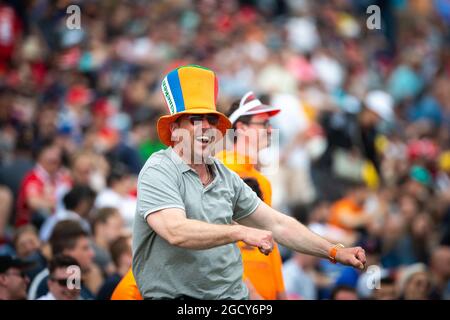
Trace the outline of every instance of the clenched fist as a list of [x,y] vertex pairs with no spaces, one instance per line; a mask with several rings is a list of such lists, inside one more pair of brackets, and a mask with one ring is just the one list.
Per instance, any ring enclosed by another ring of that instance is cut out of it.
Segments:
[[273,250],[274,244],[272,234],[272,232],[270,231],[263,230],[251,228],[247,228],[244,237],[243,241],[248,245],[258,247],[261,253],[267,255]]
[[360,247],[352,247],[350,248],[343,248],[338,250],[336,254],[336,261],[345,265],[347,265],[360,269],[364,269],[366,264],[366,258],[364,249]]

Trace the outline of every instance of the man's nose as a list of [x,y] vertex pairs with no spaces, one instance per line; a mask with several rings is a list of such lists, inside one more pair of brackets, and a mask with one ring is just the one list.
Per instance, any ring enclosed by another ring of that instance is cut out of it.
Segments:
[[210,128],[211,126],[206,118],[203,118],[201,124],[202,124],[202,128]]
[[95,256],[95,252],[93,248],[91,246],[88,250],[88,255],[89,259],[93,259]]

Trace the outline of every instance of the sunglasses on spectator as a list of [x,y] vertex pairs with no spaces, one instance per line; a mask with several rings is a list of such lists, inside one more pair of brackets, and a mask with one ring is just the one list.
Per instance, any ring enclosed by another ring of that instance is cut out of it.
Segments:
[[15,276],[23,278],[27,277],[28,276],[24,273],[26,272],[21,271],[23,272],[7,272],[4,274],[8,275]]
[[212,125],[217,125],[219,121],[219,116],[214,114],[208,114],[204,115],[198,114],[199,115],[196,114],[192,115],[188,115],[187,118],[193,126],[195,123],[202,122],[205,118],[209,124]]
[[250,121],[249,120],[248,124],[259,125],[264,127],[267,128],[270,126],[270,121],[268,120],[262,122]]
[[61,286],[63,287],[67,287],[68,280],[67,278],[61,279],[59,279],[51,277],[50,280],[57,283]]

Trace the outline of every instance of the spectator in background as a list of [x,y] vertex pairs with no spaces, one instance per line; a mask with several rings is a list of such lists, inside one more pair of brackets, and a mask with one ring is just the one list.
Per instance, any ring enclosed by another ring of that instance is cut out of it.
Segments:
[[391,228],[391,223],[386,223],[384,231],[385,235],[383,240],[385,244],[384,253],[382,260],[385,266],[391,268],[396,268],[401,266],[414,264],[419,262],[428,263],[430,256],[430,251],[436,241],[429,236],[434,228],[433,222],[427,209],[423,207],[423,211],[419,212],[409,223],[400,217],[390,217],[390,220],[397,220],[393,230]]
[[391,122],[395,120],[394,107],[394,99],[387,93],[380,90],[375,90],[367,93],[363,102],[363,108],[358,117],[360,128],[360,132],[355,132],[355,134],[360,134],[361,136],[355,139],[361,139],[359,146],[360,150],[366,159],[370,160],[370,161],[376,170],[377,174],[381,177],[380,173],[381,169],[380,160],[381,162],[380,156],[376,149],[376,138],[378,133],[379,127],[382,122]]
[[49,276],[47,282],[49,290],[47,294],[37,299],[38,300],[81,300],[80,292],[80,288],[77,288],[77,279],[74,279],[74,270],[78,270],[69,268],[80,268],[77,262],[73,257],[62,255],[57,255],[49,262]]
[[329,223],[342,229],[350,233],[362,229],[367,228],[372,221],[373,217],[367,214],[364,210],[364,205],[368,195],[368,191],[363,183],[355,183],[348,191],[345,197],[337,201],[331,205],[330,210]]
[[[280,108],[265,105],[250,91],[241,98],[233,103],[227,114],[233,126],[235,136],[233,140],[232,149],[221,151],[215,156],[220,160],[230,169],[238,174],[244,181],[258,196],[262,200],[269,205],[272,205],[272,188],[268,179],[258,171],[259,167],[258,155],[259,151],[270,146],[272,129],[269,119],[280,112]],[[255,247],[250,246],[241,241],[237,243],[241,252],[244,270],[244,278],[250,290],[250,299],[266,299],[273,300],[286,298],[281,271],[281,256],[276,243],[270,256],[265,256]]]
[[122,165],[126,167],[128,172],[133,175],[137,176],[142,166],[142,164],[137,148],[133,146],[128,142],[121,142],[119,139],[118,142],[110,151],[106,153],[106,157],[107,157],[110,163],[113,163],[113,165]]
[[24,225],[16,230],[13,242],[16,253],[19,258],[24,259],[28,258],[41,248],[41,243],[37,234],[37,231],[35,227],[31,225]]
[[24,272],[23,272],[29,265],[25,262],[19,259],[8,256],[0,256],[0,300],[26,300],[27,296],[26,292],[28,283],[29,281]]
[[23,131],[17,135],[13,159],[0,162],[0,203],[3,203],[0,209],[0,245],[7,240],[8,234],[6,228],[9,224],[9,222],[15,220],[16,210],[11,210],[16,202],[22,180],[28,171],[33,169],[34,164],[31,158],[31,133],[29,128],[22,128]]
[[425,264],[421,263],[417,263],[404,267],[401,271],[397,282],[400,298],[400,299],[405,300],[426,300],[430,299],[431,289],[432,289],[430,276],[427,268]]
[[430,264],[430,274],[437,294],[439,298],[449,300],[450,298],[450,246],[439,246],[434,249],[431,255]]
[[114,241],[116,241],[124,232],[124,222],[119,212],[116,208],[108,207],[103,207],[97,211],[93,219],[92,225],[93,235],[93,247],[95,254],[94,261],[100,268],[105,275],[111,275],[117,271],[113,262],[110,252],[110,247]]
[[9,223],[9,220],[13,202],[13,197],[12,193],[9,188],[0,185],[0,203],[2,204],[0,207],[0,245],[1,245],[7,242],[6,237],[6,228]]
[[397,290],[395,283],[395,279],[390,276],[386,276],[388,277],[382,277],[380,281],[380,287],[372,291],[372,299],[377,300],[393,300],[398,299]]
[[17,13],[13,8],[13,7],[3,1],[0,1],[0,21],[2,21],[2,29],[3,31],[0,37],[0,74],[4,74],[5,72],[9,68],[17,49],[18,49],[24,26],[23,27],[23,23]]
[[[316,165],[314,177],[319,190],[327,190],[331,195],[339,197],[339,193],[346,190],[346,181],[358,181],[377,186],[381,177],[380,156],[377,151],[375,142],[378,132],[378,127],[383,121],[392,122],[394,118],[392,97],[388,93],[378,90],[368,92],[365,97],[362,109],[356,114],[337,112],[325,112],[321,119],[321,124],[325,131],[328,144],[326,152]],[[336,183],[331,184],[335,190],[330,190],[329,181],[330,176]]]
[[420,204],[424,205],[432,194],[432,190],[431,189],[434,183],[432,174],[427,168],[421,165],[412,165],[409,170],[409,174],[403,181],[403,188],[407,194],[415,198]]
[[290,299],[315,300],[318,298],[318,286],[327,286],[330,284],[330,280],[320,276],[319,274],[314,271],[317,263],[317,258],[295,252],[291,258],[284,262],[283,267],[283,276],[287,294]]
[[89,222],[89,215],[93,207],[96,196],[95,192],[89,186],[75,186],[64,196],[63,200],[64,208],[59,210],[53,215],[47,218],[40,230],[40,239],[47,242],[50,237],[54,227],[59,221],[66,220],[74,220],[79,222],[85,231],[89,234],[91,234],[91,230]]
[[109,169],[109,165],[106,159],[102,155],[96,154],[92,152],[86,151],[80,151],[73,156],[71,160],[71,172],[74,185],[80,185],[87,186],[91,188],[97,192],[103,190],[106,184],[106,177],[108,173]]
[[[351,246],[356,243],[358,236],[356,233],[350,233],[335,225],[333,225],[329,222],[330,218],[330,204],[325,201],[318,201],[312,205],[308,213],[305,217],[302,217],[304,223],[308,223],[308,226],[311,230],[325,238],[331,242],[336,243],[341,243],[347,246]],[[296,217],[299,219],[301,217]]]
[[[33,169],[34,163],[31,158],[31,153],[32,133],[30,128],[25,128],[17,135],[14,153],[13,157],[8,161],[0,162],[0,186],[6,186],[12,192],[14,204],[17,199],[21,183],[26,173]],[[8,205],[2,206],[2,210],[6,209]],[[5,199],[0,203],[7,203]],[[11,216],[12,220],[14,220],[16,216]],[[15,214],[15,209],[12,213]],[[5,220],[8,224],[9,221]],[[1,190],[4,187],[0,187]]]
[[[121,139],[118,126],[124,131],[129,130],[129,115],[125,113],[119,114],[113,104],[107,98],[103,97],[93,103],[92,110],[92,122],[89,129],[94,133],[96,143],[105,155],[109,162],[115,166],[116,164],[120,164],[126,167],[128,171],[136,175],[138,174],[142,164],[139,157],[138,151],[125,139]],[[116,126],[112,126],[112,121],[121,122]]]
[[43,245],[40,240],[36,228],[32,225],[28,224],[18,228],[15,233],[13,240],[13,243],[17,257],[26,261],[32,263],[33,266],[26,270],[26,273],[31,282],[36,275],[46,268],[47,264],[47,259],[49,254],[46,249],[46,246]]
[[131,230],[134,219],[136,204],[136,199],[132,196],[130,194],[132,190],[135,186],[134,181],[125,167],[118,164],[112,168],[107,180],[107,188],[101,191],[97,196],[95,203],[95,207],[99,209],[106,207],[112,207],[117,209],[121,215],[127,228]]
[[48,141],[37,151],[37,163],[34,169],[26,175],[22,183],[17,200],[17,208],[16,227],[30,222],[39,228],[48,216],[54,213],[58,203],[71,184],[70,179],[66,171],[61,168],[61,150],[52,141]]
[[92,102],[93,96],[92,90],[83,83],[85,81],[78,81],[66,89],[63,102],[60,107],[58,115],[58,125],[56,129],[63,133],[71,139],[69,140],[73,142],[77,145],[80,144],[83,138],[83,129],[89,125],[89,112],[87,107],[90,102]]
[[153,153],[165,148],[165,145],[161,143],[158,137],[155,124],[157,120],[161,115],[159,111],[153,110],[147,109],[140,111],[142,112],[137,111],[136,119],[134,121],[132,129],[132,134],[131,138],[132,142],[138,150],[140,158],[142,165]]
[[[59,254],[67,255],[75,259],[80,267],[82,273],[81,296],[85,299],[94,299],[95,292],[103,280],[100,272],[93,262],[94,252],[91,246],[90,240],[88,235],[77,221],[69,220],[64,220],[57,223],[49,240],[53,257]],[[34,300],[48,293],[48,289],[47,282],[49,274],[49,270],[45,269],[37,275],[31,284],[29,289],[28,296],[29,300]]]
[[356,291],[354,287],[343,285],[339,285],[341,286],[336,286],[332,291],[331,296],[331,300],[359,300]]
[[130,270],[132,263],[131,237],[121,236],[113,242],[110,247],[110,251],[115,268],[116,272],[107,278],[106,278],[97,296],[97,300],[110,300],[115,289],[121,280],[127,273]]

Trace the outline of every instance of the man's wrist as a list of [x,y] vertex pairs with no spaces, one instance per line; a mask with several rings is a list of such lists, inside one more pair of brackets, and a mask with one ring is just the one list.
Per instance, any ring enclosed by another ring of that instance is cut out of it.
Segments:
[[339,243],[338,243],[334,245],[329,249],[328,256],[329,261],[333,263],[336,263],[337,261],[336,256],[337,258],[337,252],[341,249],[346,247],[343,244]]
[[247,227],[237,224],[231,226],[231,227],[233,230],[231,234],[231,237],[233,242],[244,241],[245,232],[245,228]]

